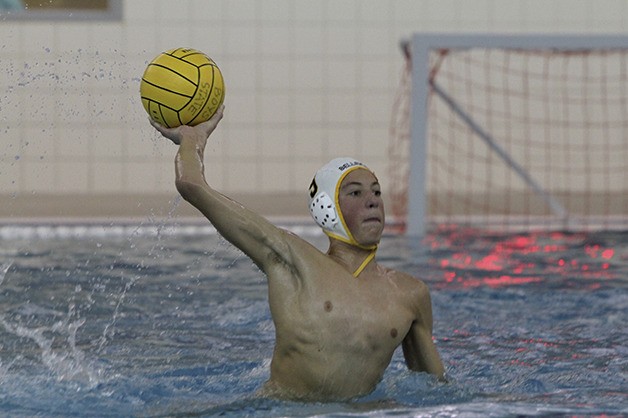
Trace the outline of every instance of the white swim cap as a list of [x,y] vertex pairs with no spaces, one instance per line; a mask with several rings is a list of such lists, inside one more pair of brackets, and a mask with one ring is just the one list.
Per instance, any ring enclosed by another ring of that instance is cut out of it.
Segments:
[[316,222],[328,236],[335,238],[347,243],[366,249],[373,249],[378,246],[363,246],[357,242],[347,227],[341,211],[339,209],[338,197],[340,185],[345,176],[356,169],[365,169],[371,171],[366,165],[352,158],[346,157],[340,157],[332,160],[317,171],[309,189],[309,208],[312,216]]

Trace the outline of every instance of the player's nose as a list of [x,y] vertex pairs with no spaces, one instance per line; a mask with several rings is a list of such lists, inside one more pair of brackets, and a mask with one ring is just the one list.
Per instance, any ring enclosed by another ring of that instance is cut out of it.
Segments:
[[370,192],[372,193],[369,193],[366,201],[367,207],[371,208],[375,207],[379,207],[380,203],[381,204],[381,197],[374,192]]

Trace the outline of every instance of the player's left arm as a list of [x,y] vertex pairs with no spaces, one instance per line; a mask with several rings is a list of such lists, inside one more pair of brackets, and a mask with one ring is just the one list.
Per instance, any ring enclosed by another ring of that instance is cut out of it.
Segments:
[[431,299],[428,287],[424,283],[419,281],[414,294],[415,310],[416,316],[407,335],[405,337],[402,343],[403,352],[406,363],[409,369],[420,372],[427,372],[436,376],[441,380],[445,380],[444,375],[444,367],[437,349],[432,338],[432,332],[433,324]]

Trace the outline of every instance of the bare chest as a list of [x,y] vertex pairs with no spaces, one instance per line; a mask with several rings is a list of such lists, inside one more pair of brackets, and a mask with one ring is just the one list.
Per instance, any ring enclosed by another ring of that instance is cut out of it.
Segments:
[[302,341],[309,341],[327,349],[368,353],[383,351],[386,355],[397,347],[407,333],[414,319],[405,294],[391,283],[378,279],[370,280],[358,279],[345,275],[336,280],[333,276],[309,284],[296,295],[292,307],[286,307],[289,311],[283,315],[286,328],[295,331]]

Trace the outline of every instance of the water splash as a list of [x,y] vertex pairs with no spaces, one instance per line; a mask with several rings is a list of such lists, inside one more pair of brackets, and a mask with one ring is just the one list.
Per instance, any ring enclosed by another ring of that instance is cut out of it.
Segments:
[[110,321],[105,326],[101,336],[98,340],[98,345],[97,352],[101,353],[108,341],[110,341],[115,335],[115,327],[117,322],[120,315],[120,309],[125,299],[128,292],[139,278],[140,277],[132,277],[125,285],[117,300],[115,308]]
[[[147,222],[155,228],[155,238],[148,252],[148,256],[155,260],[165,257],[162,239],[164,235],[168,235],[167,230],[172,224],[168,221],[173,218],[176,209],[182,200],[180,197],[176,197],[165,219],[159,223],[153,213]],[[105,327],[101,336],[98,341],[98,345],[97,352],[101,353],[108,341],[114,338],[115,334],[115,327],[118,321],[120,314],[120,310],[125,300],[127,294],[141,277],[140,273],[129,278],[125,284],[123,289],[117,298],[116,304],[111,319]],[[142,232],[144,225],[140,224],[127,237],[129,248],[133,249],[135,246],[134,239],[143,236]],[[141,264],[136,266],[137,270],[141,272],[145,266]]]
[[0,284],[1,286],[3,282],[8,271],[11,267],[13,264],[13,262],[7,262],[9,263],[4,263],[0,265]]
[[83,351],[76,346],[76,336],[78,331],[85,323],[84,319],[72,320],[73,313],[73,306],[67,316],[49,326],[30,327],[17,323],[11,323],[4,317],[0,317],[0,324],[9,334],[34,342],[39,349],[39,357],[42,364],[55,376],[58,381],[73,381],[88,389],[96,387],[100,382],[101,372],[89,364]]

